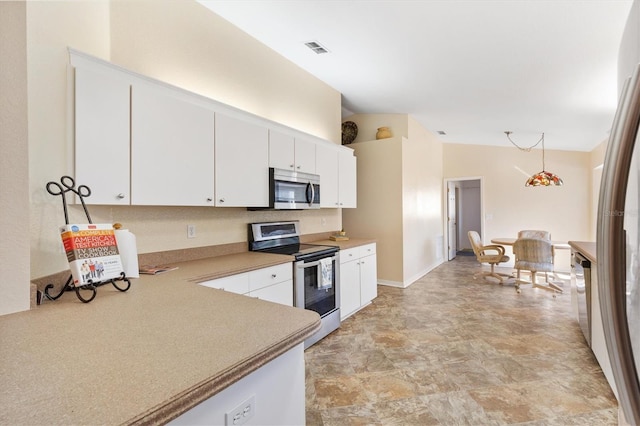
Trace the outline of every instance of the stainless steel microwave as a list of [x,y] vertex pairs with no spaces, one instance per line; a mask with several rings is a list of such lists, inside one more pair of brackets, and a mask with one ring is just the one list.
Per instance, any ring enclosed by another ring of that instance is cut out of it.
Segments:
[[269,168],[269,195],[270,209],[287,210],[317,209],[320,208],[320,176],[318,175],[281,169]]

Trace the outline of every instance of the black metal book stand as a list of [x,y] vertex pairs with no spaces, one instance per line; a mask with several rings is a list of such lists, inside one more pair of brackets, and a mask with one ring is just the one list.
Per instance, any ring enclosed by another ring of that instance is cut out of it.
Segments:
[[[47,284],[44,290],[44,297],[50,300],[56,300],[66,291],[70,291],[74,290],[79,300],[85,303],[91,302],[95,297],[99,286],[110,283],[118,290],[124,292],[130,288],[131,283],[123,271],[119,277],[103,281],[94,281],[89,279],[88,283],[78,286],[74,284],[72,275],[70,275],[65,284],[57,295],[52,295],[48,292],[55,287],[53,284]],[[69,176],[62,176],[59,183],[54,181],[48,182],[46,188],[48,193],[55,196],[61,196],[66,224],[69,224],[68,210],[67,206],[66,195],[69,191],[75,193],[79,198],[86,216],[88,223],[92,225],[92,221],[83,198],[91,195],[91,191],[89,187],[85,185],[79,185],[76,189],[74,179]],[[117,282],[124,281],[127,286],[119,287]]]

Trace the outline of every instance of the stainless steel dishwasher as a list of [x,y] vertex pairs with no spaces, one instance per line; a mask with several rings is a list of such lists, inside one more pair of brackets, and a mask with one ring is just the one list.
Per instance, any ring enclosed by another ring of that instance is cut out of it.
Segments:
[[572,288],[576,293],[578,313],[578,320],[581,329],[590,348],[591,346],[591,262],[579,252],[572,252]]

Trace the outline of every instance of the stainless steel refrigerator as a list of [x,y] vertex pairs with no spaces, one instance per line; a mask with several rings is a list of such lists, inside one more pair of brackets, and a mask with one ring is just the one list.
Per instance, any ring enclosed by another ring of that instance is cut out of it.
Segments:
[[616,387],[620,406],[627,422],[633,425],[640,425],[640,382],[638,374],[640,370],[640,146],[638,133],[640,122],[640,66],[626,82],[622,91],[606,151],[601,184],[598,209],[597,241],[598,291],[606,344]]

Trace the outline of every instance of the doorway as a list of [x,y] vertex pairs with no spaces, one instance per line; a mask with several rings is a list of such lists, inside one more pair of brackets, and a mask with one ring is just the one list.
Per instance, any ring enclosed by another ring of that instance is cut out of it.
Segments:
[[464,177],[462,178],[445,178],[446,204],[445,230],[447,253],[447,260],[453,260],[457,255],[473,253],[467,235],[468,231],[472,230],[477,231],[482,237],[484,228],[483,213],[483,177]]

